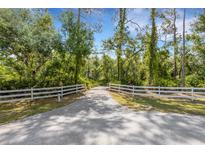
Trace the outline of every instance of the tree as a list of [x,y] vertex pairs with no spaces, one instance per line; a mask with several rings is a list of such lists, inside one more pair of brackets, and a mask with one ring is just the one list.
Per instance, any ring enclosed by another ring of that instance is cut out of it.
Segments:
[[121,80],[122,66],[121,62],[122,60],[121,61],[122,52],[122,48],[124,40],[125,34],[125,29],[126,13],[126,9],[121,8],[120,10],[119,8],[119,16],[118,29],[116,35],[116,40],[117,44],[116,42],[117,48],[116,50],[117,54],[117,60],[118,74],[118,78],[119,82]]
[[195,77],[191,82],[198,83],[194,85],[203,86],[205,86],[204,84],[205,78],[205,41],[205,35],[204,37],[205,29],[205,16],[204,9],[201,11],[203,11],[198,17],[196,21],[192,24],[192,32],[188,37],[189,40],[192,41],[192,49],[194,52],[192,56],[194,67],[193,65],[194,74],[192,70],[192,76],[196,76]]
[[174,13],[173,28],[174,29],[173,34],[173,38],[174,52],[174,77],[176,80],[177,72],[177,63],[176,62],[178,49],[177,42],[177,35],[176,20],[177,17],[176,10],[174,7],[173,13]]
[[113,38],[109,39],[105,41],[104,42],[104,49],[107,50],[114,50],[116,54],[117,58],[117,80],[120,81],[121,81],[122,67],[122,61],[123,47],[126,43],[127,39],[127,34],[125,26],[126,22],[126,10],[125,8],[121,8],[119,9],[118,10],[118,23],[116,29],[116,31]]
[[[178,32],[176,22],[178,18],[178,14],[176,9],[150,9],[150,24],[142,26],[135,17],[133,9],[122,9],[116,9],[116,13],[117,19],[113,37],[106,39],[103,43],[103,52],[94,49],[94,33],[100,29],[99,22],[91,23],[91,18],[96,9],[68,9],[63,11],[60,17],[62,31],[57,31],[54,25],[54,21],[49,9],[0,9],[0,89],[11,89],[31,87],[38,87],[59,86],[80,83],[91,84],[93,85],[97,83],[103,84],[111,82],[134,85],[147,85],[176,86],[180,84],[182,86],[196,86],[205,87],[205,73],[205,14],[203,8],[201,14],[192,25],[192,31],[186,34],[186,10],[184,10],[183,23],[183,32],[181,37]],[[157,24],[162,23],[159,30]],[[102,53],[102,56],[97,55]]]
[[93,80],[98,81],[100,79],[101,67],[100,60],[98,56],[96,54],[93,58],[93,67],[94,65],[92,76],[93,74]]
[[114,64],[114,60],[112,58],[105,54],[103,54],[102,61],[102,70],[103,78],[105,81],[105,83],[107,83],[111,81],[112,81],[114,75],[113,75],[115,71],[114,70],[114,66],[113,68]]
[[148,81],[149,85],[153,85],[155,84],[157,80],[157,75],[158,71],[157,69],[158,65],[157,58],[157,33],[156,20],[155,22],[157,13],[155,8],[152,8],[151,11],[151,32],[149,40],[148,49],[148,55],[149,59],[148,60],[149,76]]
[[85,58],[92,52],[93,44],[93,32],[85,23],[81,22],[80,18],[81,14],[81,9],[78,9],[78,11],[77,20],[75,17],[73,12],[71,11],[66,11],[62,13],[61,19],[63,26],[63,30],[66,40],[65,45],[66,49],[64,49],[73,55],[74,55],[75,59],[75,68],[74,83],[77,83],[79,80],[79,73],[81,70],[84,58]]
[[[178,74],[177,62],[178,46],[177,29],[176,24],[176,20],[178,16],[176,9],[175,8],[173,9],[167,9],[161,13],[161,16],[160,16],[163,21],[162,24],[161,28],[162,27],[163,34],[165,35],[165,45],[169,45],[168,46],[172,45],[174,50],[174,56],[173,54],[174,60],[173,64],[174,62],[173,75],[173,76],[175,80]],[[173,40],[167,42],[167,37],[171,36],[169,35],[173,35]]]
[[58,36],[53,26],[52,18],[51,17],[46,10],[40,10],[18,9],[0,9],[0,29],[1,37],[0,46],[1,56],[3,60],[3,65],[8,66],[12,72],[13,71],[17,73],[19,77],[18,81],[26,83],[25,86],[34,87],[37,83],[36,77],[41,71],[41,70],[48,60],[53,50],[55,50],[57,46],[58,42]]
[[181,86],[183,86],[184,88],[185,84],[185,21],[186,13],[186,9],[184,9],[183,20],[183,48],[182,52],[181,67],[182,67],[181,70],[182,68],[181,75]]

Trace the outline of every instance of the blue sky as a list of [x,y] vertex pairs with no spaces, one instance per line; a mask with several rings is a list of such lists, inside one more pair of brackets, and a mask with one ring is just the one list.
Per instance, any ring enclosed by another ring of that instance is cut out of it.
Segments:
[[[91,25],[95,23],[100,22],[102,25],[102,32],[98,33],[95,33],[94,38],[95,36],[95,46],[97,51],[101,50],[102,41],[107,39],[108,38],[113,36],[116,24],[116,20],[113,19],[116,17],[116,9],[109,9],[105,8],[107,9],[101,9],[97,10],[97,13],[93,14],[82,19],[82,20],[86,20]],[[138,23],[141,27],[145,26],[150,24],[150,13],[150,9],[144,9],[141,8],[137,9],[129,9],[127,15],[128,20],[131,19]],[[190,24],[194,22],[195,19],[196,21],[196,16],[201,13],[202,13],[202,9],[186,9],[187,14],[186,15],[186,25],[187,33],[191,32],[190,31]],[[64,9],[56,9],[52,8],[54,9],[49,9],[49,11],[52,15],[54,20],[54,24],[56,28],[56,29],[60,30],[61,28],[61,24],[59,20],[59,17],[61,13]],[[179,33],[183,32],[182,31],[182,25],[183,9],[177,9],[179,16],[176,23],[178,30]],[[134,25],[130,24],[128,24],[129,29],[131,33],[131,34],[135,35],[136,31]],[[160,27],[161,22],[158,18],[157,23],[158,27]],[[74,12],[76,12],[76,9],[73,9]],[[159,12],[163,9],[158,9]]]
[[[115,15],[115,9],[99,9],[101,10],[94,14],[92,14],[88,17],[85,18],[87,19],[81,19],[89,22],[87,23],[93,24],[98,23],[96,22],[101,23],[102,27],[102,31],[94,34],[95,42],[95,48],[99,51],[101,48],[101,44],[102,40],[104,40],[110,37],[114,34],[114,22],[113,18]],[[56,29],[60,30],[61,28],[61,21],[60,23],[59,18],[60,14],[66,9],[49,9],[49,11],[53,17],[54,21],[54,26],[55,24]],[[73,9],[74,12],[77,10]]]

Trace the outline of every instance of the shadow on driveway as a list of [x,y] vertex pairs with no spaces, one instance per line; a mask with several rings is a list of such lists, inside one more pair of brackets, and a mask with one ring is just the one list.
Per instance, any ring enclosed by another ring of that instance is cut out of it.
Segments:
[[86,95],[74,103],[68,106],[45,113],[26,118],[6,125],[0,126],[0,144],[205,144],[205,118],[198,116],[184,115],[155,112],[135,112],[122,106],[115,102],[103,87],[102,87],[89,90]]

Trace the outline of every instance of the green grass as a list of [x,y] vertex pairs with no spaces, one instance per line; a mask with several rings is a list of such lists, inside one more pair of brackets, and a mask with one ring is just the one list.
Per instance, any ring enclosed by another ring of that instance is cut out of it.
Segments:
[[204,101],[196,102],[198,101],[192,102],[190,100],[174,99],[164,99],[143,97],[137,96],[134,97],[129,95],[120,94],[112,92],[111,93],[112,97],[119,102],[119,103],[137,111],[142,111],[140,110],[149,111],[155,110],[153,111],[168,112],[179,113],[184,114],[188,114],[201,115],[205,116],[205,101],[203,102]]
[[54,99],[46,99],[38,100],[31,102],[24,102],[10,103],[6,103],[0,104],[0,125],[3,124],[5,124],[16,120],[25,118],[26,117],[40,113],[46,112],[57,108],[65,106],[70,104],[81,97],[80,96],[84,95],[81,93],[79,94],[75,94],[64,97],[62,101],[61,102],[57,102],[57,99],[53,98]]

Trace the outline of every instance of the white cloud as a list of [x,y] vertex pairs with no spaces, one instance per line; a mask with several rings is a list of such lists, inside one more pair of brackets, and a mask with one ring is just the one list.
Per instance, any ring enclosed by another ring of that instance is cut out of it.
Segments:
[[[149,22],[150,15],[149,14],[149,10],[147,9],[130,9],[128,12],[127,16],[128,20],[131,20],[136,23],[142,28],[146,26]],[[127,26],[128,26],[131,33],[134,33],[132,32],[136,33],[136,28],[138,27],[134,24],[130,22],[130,23],[127,24]]]
[[[186,16],[185,21],[185,27],[186,33],[190,33],[191,31],[191,24],[194,23],[197,18],[195,17],[191,17],[187,18]],[[176,25],[178,33],[182,34],[183,30],[183,17],[181,17],[176,20]]]
[[[144,27],[150,23],[150,13],[149,9],[132,9],[131,11],[130,9],[127,15],[128,20],[132,19],[133,21],[137,23],[142,27]],[[177,12],[179,16],[176,21],[176,24],[178,33],[182,34],[183,28],[183,9],[177,9]],[[186,26],[185,24],[186,32],[189,33],[191,32],[191,25],[196,19],[197,18],[193,15],[190,15],[188,11],[190,10],[187,10],[186,21],[185,20]],[[136,33],[136,25],[131,23],[130,23],[126,25],[129,27],[129,31],[132,33]],[[162,20],[158,18],[156,23],[158,28],[162,27],[161,26]]]

